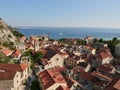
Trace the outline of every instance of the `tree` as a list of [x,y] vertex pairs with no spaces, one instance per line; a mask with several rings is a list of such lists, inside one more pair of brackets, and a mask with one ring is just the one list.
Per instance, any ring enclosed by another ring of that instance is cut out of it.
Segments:
[[114,37],[112,41],[114,41],[118,40],[117,37]]
[[85,40],[79,39],[78,41],[77,39],[77,44],[80,45],[85,45]]
[[102,38],[98,40],[100,41],[98,42],[103,43],[104,42]]
[[115,36],[112,41],[111,39],[108,44],[108,46],[110,49],[112,54],[114,54],[115,48],[116,45],[120,43],[120,39],[119,41]]
[[12,42],[5,42],[2,44],[6,47],[7,47],[12,50],[14,49],[14,43]]
[[41,52],[35,52],[33,56],[34,58],[34,62],[40,62],[41,63],[40,59],[44,56],[43,55]]
[[31,60],[32,61],[33,61],[32,52],[32,50],[29,50],[25,52],[24,51],[23,56],[29,56]]
[[23,34],[15,30],[13,31],[13,35],[18,36],[16,37],[20,37],[25,36]]
[[94,40],[94,43],[99,41],[98,40],[96,37]]

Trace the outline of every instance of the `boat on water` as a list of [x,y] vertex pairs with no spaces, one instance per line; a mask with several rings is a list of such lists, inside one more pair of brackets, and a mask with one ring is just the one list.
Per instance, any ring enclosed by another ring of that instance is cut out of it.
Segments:
[[63,33],[59,33],[59,35],[63,35]]

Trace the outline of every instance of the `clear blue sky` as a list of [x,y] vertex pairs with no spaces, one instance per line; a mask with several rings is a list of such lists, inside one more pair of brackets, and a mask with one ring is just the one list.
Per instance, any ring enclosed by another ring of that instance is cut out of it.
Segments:
[[105,27],[120,28],[120,0],[1,0],[0,3],[0,17],[6,21],[9,24],[13,26],[42,26],[61,27]]

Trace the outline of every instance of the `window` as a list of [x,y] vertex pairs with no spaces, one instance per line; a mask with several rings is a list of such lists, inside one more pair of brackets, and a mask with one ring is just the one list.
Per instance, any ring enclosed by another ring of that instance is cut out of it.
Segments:
[[18,77],[18,73],[17,76],[15,77]]
[[56,62],[57,61],[60,59],[56,58]]

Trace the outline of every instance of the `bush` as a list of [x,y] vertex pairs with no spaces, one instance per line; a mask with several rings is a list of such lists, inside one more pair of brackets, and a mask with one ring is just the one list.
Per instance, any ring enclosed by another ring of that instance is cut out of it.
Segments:
[[5,42],[2,44],[6,47],[8,47],[8,48],[13,50],[14,48],[14,43],[12,42]]
[[31,86],[31,90],[40,90],[39,85],[40,84],[36,81],[33,81]]
[[25,36],[23,34],[15,30],[14,32],[13,30],[13,35],[19,37]]

